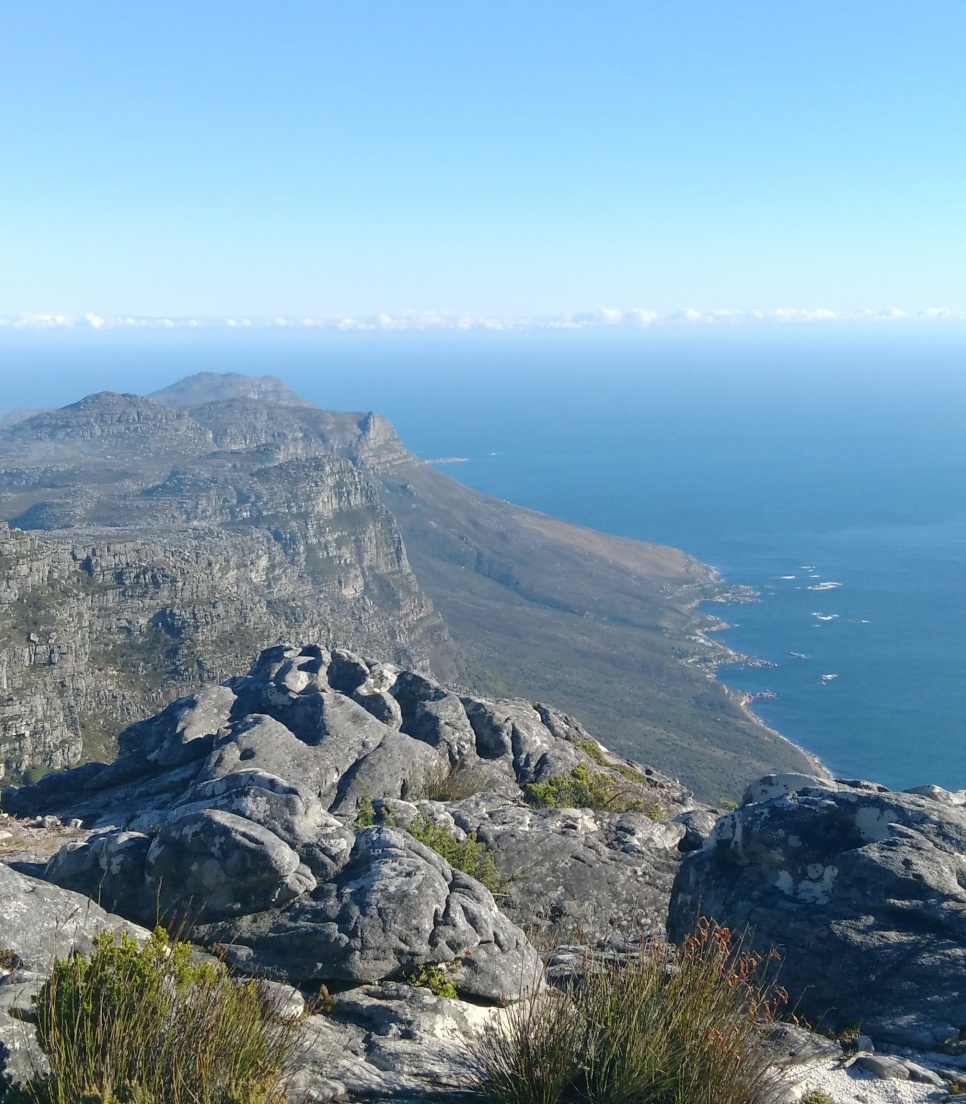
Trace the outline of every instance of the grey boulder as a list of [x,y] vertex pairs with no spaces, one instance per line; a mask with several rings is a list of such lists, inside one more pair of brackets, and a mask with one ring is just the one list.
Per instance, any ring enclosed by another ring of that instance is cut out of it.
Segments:
[[680,941],[700,913],[738,932],[748,930],[755,946],[764,953],[774,947],[782,957],[780,977],[801,1016],[831,1026],[859,1021],[878,1041],[924,1048],[960,1048],[966,1010],[966,808],[922,794],[896,793],[865,782],[821,783],[805,778],[801,789],[766,798],[772,783],[751,792],[762,798],[720,818],[701,850],[685,856],[675,881],[669,915],[669,934]]
[[679,847],[685,835],[685,826],[669,821],[656,821],[639,812],[613,813],[583,809],[537,809],[491,794],[481,794],[446,808],[421,803],[435,821],[448,814],[459,829],[475,833],[478,839],[494,849],[499,870],[507,878],[500,908],[510,917],[546,938],[567,939],[579,935],[590,942],[635,939],[663,933],[673,880],[681,858]]
[[453,869],[442,857],[400,829],[372,827],[359,832],[350,860],[337,877],[287,907],[246,915],[228,925],[210,924],[195,931],[207,943],[224,943],[229,959],[247,971],[284,980],[320,980],[362,983],[402,976],[430,963],[449,964],[458,990],[464,995],[490,1001],[515,1000],[538,984],[541,963],[521,930],[499,912],[491,893],[467,875]]
[[103,931],[124,932],[140,939],[149,934],[142,928],[107,912],[87,897],[36,878],[28,877],[0,862],[0,946],[16,969],[45,973],[54,958],[66,958],[73,949],[86,954],[92,948],[94,936]]
[[315,878],[301,862],[297,853],[274,833],[246,818],[215,808],[207,808],[176,817],[165,824],[150,846],[145,859],[145,876],[158,888],[162,913],[184,910],[190,916],[207,919],[263,909],[294,899],[315,887]]

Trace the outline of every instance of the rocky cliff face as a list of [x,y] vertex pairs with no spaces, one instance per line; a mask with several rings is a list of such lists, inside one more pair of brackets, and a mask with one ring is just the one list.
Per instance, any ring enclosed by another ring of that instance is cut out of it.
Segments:
[[[183,412],[130,396],[103,395],[29,420],[0,435],[0,504],[15,527],[0,523],[0,773],[18,776],[31,769],[63,768],[91,755],[108,755],[117,730],[193,687],[225,677],[259,647],[295,638],[331,640],[414,665],[427,667],[429,647],[447,634],[441,620],[416,584],[396,525],[372,484],[350,460],[334,454],[342,444],[365,442],[366,429],[338,419],[313,442],[266,444],[264,411],[256,404],[247,419],[232,399],[208,427]],[[227,450],[218,448],[219,421],[245,439]],[[279,424],[285,408],[274,408]]]

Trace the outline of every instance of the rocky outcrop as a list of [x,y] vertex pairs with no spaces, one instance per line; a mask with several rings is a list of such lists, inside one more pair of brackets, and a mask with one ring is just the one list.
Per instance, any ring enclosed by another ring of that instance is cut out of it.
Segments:
[[962,1051],[966,1001],[966,792],[953,794],[932,785],[900,794],[860,780],[833,782],[798,775],[770,777],[750,788],[742,807],[720,818],[701,849],[684,858],[675,882],[668,925],[673,938],[682,938],[700,912],[737,931],[746,931],[761,952],[776,948],[781,956],[781,976],[800,1015],[829,1026],[858,1022],[874,1039],[923,1048]]
[[454,803],[385,801],[396,823],[407,825],[420,814],[463,839],[469,833],[494,850],[504,882],[500,896],[500,909],[543,942],[579,937],[589,943],[628,942],[663,932],[671,886],[679,865],[687,831],[672,794],[658,818],[636,811],[618,813],[582,808],[535,808],[516,797],[496,794],[490,791]]
[[[570,718],[545,706],[458,696],[424,675],[317,646],[268,649],[247,676],[201,690],[121,732],[117,760],[48,776],[33,786],[3,791],[4,807],[13,812],[83,818],[94,834],[67,843],[47,865],[45,876],[144,924],[172,911],[185,917],[198,940],[224,946],[230,959],[246,970],[289,981],[357,984],[397,978],[428,964],[445,965],[462,994],[491,1001],[522,992],[539,974],[537,958],[517,924],[548,932],[581,930],[592,938],[638,938],[661,931],[672,877],[689,829],[671,819],[691,807],[690,794],[669,780],[611,755]],[[616,797],[638,794],[625,813],[529,807],[525,788],[568,778],[576,771]],[[486,888],[409,831],[418,815],[457,845],[473,834],[491,849],[501,884]],[[476,793],[429,801],[432,791],[468,783]]]
[[[958,1078],[966,1060],[958,1024],[963,1016],[966,796],[931,787],[899,795],[868,783],[831,781],[803,775],[770,776],[748,788],[742,807],[717,819],[673,782],[608,752],[571,718],[544,705],[458,695],[425,675],[318,646],[269,648],[246,676],[198,691],[124,731],[115,762],[83,766],[1,794],[17,869],[0,864],[0,938],[11,972],[0,984],[0,1075],[16,1081],[43,1065],[25,1016],[51,953],[85,943],[98,928],[153,924],[159,912],[179,918],[195,941],[219,950],[237,969],[261,977],[277,1014],[295,1019],[323,984],[335,995],[331,1013],[305,1018],[306,1048],[295,1089],[318,1101],[348,1095],[393,1097],[467,1084],[466,1050],[503,1007],[544,983],[568,985],[594,962],[619,962],[640,952],[640,939],[660,935],[675,871],[669,930],[680,939],[700,912],[747,934],[763,953],[776,945],[798,1014],[834,1027],[860,1020],[880,1053],[863,1037],[857,1059],[793,1026],[775,1028],[776,1061],[799,1086],[786,1097],[871,1076],[937,1083],[939,1075]],[[535,806],[567,777],[600,795],[628,783],[652,799],[623,811]],[[546,969],[522,929],[558,939]],[[44,867],[31,832],[66,841]],[[461,999],[442,998],[419,986],[427,977],[454,985]],[[486,846],[490,871],[463,862]],[[24,876],[42,868],[44,882]]]
[[428,963],[446,966],[461,995],[495,1003],[516,999],[541,982],[539,959],[520,929],[499,912],[491,892],[404,831],[374,826],[360,832],[345,867],[329,882],[286,908],[246,914],[240,921],[198,926],[194,935],[203,941],[225,946],[228,960],[246,971],[289,980],[340,983],[372,982],[412,973]]

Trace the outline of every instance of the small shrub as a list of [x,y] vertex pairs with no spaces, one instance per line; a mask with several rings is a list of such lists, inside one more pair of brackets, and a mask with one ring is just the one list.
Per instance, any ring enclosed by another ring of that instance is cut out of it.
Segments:
[[606,765],[607,761],[602,747],[594,740],[590,738],[575,737],[572,742],[591,759],[599,765]]
[[492,850],[473,833],[468,834],[465,840],[461,841],[451,832],[435,823],[420,811],[406,829],[413,837],[439,854],[453,867],[470,875],[495,894],[505,892],[506,881],[497,868]]
[[429,988],[434,995],[457,1000],[458,992],[452,976],[454,971],[461,965],[457,962],[452,964],[429,964],[421,966],[407,975],[405,979],[413,986]]
[[735,812],[739,807],[738,802],[730,799],[722,799],[720,803],[722,809],[726,812]]
[[377,821],[377,817],[371,794],[365,789],[361,803],[358,805],[354,824],[357,831],[363,828],[375,825]]
[[473,1051],[478,1070],[477,1091],[492,1104],[766,1104],[776,1098],[782,1086],[763,1029],[772,1023],[787,996],[762,974],[768,963],[732,944],[727,930],[703,921],[677,953],[658,943],[643,948],[639,960],[623,965],[588,963],[582,978],[563,991],[549,990],[509,1008],[503,1021],[484,1034]]
[[624,786],[611,775],[602,771],[593,771],[587,763],[582,762],[573,767],[569,775],[551,775],[544,783],[529,783],[524,787],[527,800],[538,807],[557,808],[584,808],[613,812],[639,812],[659,820],[661,813],[658,803],[642,794],[640,785]]
[[256,981],[235,982],[223,963],[193,963],[190,943],[172,943],[160,928],[142,945],[126,934],[105,933],[95,938],[92,954],[57,961],[37,1000],[37,1036],[51,1071],[8,1093],[3,1104],[201,1104],[283,1104],[286,1098],[286,1081],[297,1053],[299,1034],[294,1026],[277,1021],[265,1006]]
[[800,1104],[836,1104],[833,1098],[821,1090],[811,1090],[801,1098]]
[[844,1021],[837,1024],[834,1033],[835,1037],[842,1045],[854,1047],[862,1033],[862,1026],[861,1021],[855,1020],[850,1021]]
[[485,773],[477,767],[468,767],[460,763],[450,766],[440,763],[438,767],[429,773],[422,783],[411,788],[407,795],[407,800],[415,801],[422,799],[445,802],[456,802],[464,800],[486,789],[487,781]]

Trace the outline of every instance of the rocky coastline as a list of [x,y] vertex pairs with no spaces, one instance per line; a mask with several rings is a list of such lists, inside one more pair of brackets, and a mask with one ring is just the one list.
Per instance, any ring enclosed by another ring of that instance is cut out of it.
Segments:
[[710,647],[693,639],[691,600],[714,593],[713,572],[679,550],[607,536],[480,495],[408,452],[387,421],[376,414],[326,412],[272,378],[202,374],[148,396],[98,393],[62,409],[35,412],[0,427],[0,777],[9,783],[114,754],[116,733],[177,697],[229,677],[261,649],[290,638],[321,639],[421,670],[480,695],[540,697],[579,717],[611,747],[683,779],[706,800],[738,796],[748,778],[770,769],[811,769],[806,761],[743,710],[697,661]]
[[775,667],[773,662],[733,650],[715,635],[728,630],[731,626],[720,618],[699,608],[706,603],[746,604],[760,600],[758,593],[750,586],[729,584],[712,568],[710,593],[694,598],[692,608],[695,612],[694,634],[709,650],[704,654],[699,654],[691,661],[699,666],[706,665],[711,677],[715,678],[749,721],[767,732],[777,741],[781,741],[805,760],[812,774],[818,777],[831,779],[833,775],[817,755],[790,739],[768,724],[754,711],[753,702],[765,696],[734,689],[719,677],[720,668],[732,665],[759,667]]
[[105,394],[0,424],[0,779],[0,853],[0,1096],[42,1068],[33,1006],[55,954],[86,953],[104,929],[142,938],[161,919],[263,986],[277,1013],[299,1023],[306,1042],[292,1100],[409,1099],[466,1092],[472,1047],[535,993],[560,991],[603,963],[623,968],[649,948],[684,942],[700,916],[740,934],[757,956],[777,955],[797,1018],[768,1037],[786,1086],[776,1104],[824,1091],[836,1104],[939,1101],[966,1083],[966,794],[926,785],[900,794],[863,780],[842,779],[755,716],[752,699],[717,678],[722,665],[756,662],[721,643],[723,624],[700,605],[755,600],[682,552],[601,535],[468,491],[407,452],[384,418],[327,413],[270,378],[201,376],[146,398]]

